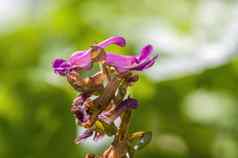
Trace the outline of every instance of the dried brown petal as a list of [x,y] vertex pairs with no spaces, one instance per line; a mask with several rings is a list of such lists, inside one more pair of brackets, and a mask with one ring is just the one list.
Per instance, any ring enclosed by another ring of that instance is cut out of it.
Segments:
[[98,73],[93,76],[84,78],[81,77],[79,73],[78,73],[75,69],[67,74],[67,79],[71,86],[76,90],[82,92],[89,92],[91,93],[97,91],[102,91],[103,87],[103,82],[106,78],[106,76],[101,72]]
[[[98,118],[96,117],[109,106],[110,106],[111,100],[114,98],[116,90],[117,90],[119,85],[120,85],[121,79],[118,79],[118,78],[109,82],[108,84],[103,91],[101,95],[91,102],[89,102],[87,103],[90,108],[89,109],[90,114],[91,112],[90,118],[86,123],[82,124],[84,127],[88,128],[92,127],[92,126]],[[92,107],[94,108],[91,108]]]
[[97,62],[104,62],[106,57],[106,54],[103,48],[99,47],[100,46],[93,45],[92,47],[91,45],[90,52],[90,53],[92,61]]

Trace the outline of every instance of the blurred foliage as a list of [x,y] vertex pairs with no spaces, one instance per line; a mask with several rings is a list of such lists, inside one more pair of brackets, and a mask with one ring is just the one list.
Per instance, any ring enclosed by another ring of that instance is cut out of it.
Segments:
[[[51,2],[56,5],[52,10],[33,15],[34,9],[29,12],[28,19],[24,24],[10,31],[0,33],[0,69],[1,73],[0,84],[0,158],[7,158],[49,158],[53,157],[62,158],[69,158],[82,157],[88,148],[73,144],[73,140],[76,135],[76,127],[69,109],[73,98],[76,94],[64,79],[54,75],[51,69],[51,62],[54,57],[67,57],[75,50],[87,48],[90,44],[115,34],[113,30],[115,18],[124,15],[142,18],[146,15],[158,15],[169,19],[182,32],[190,32],[189,22],[193,16],[192,10],[196,7],[196,0],[176,0],[172,13],[171,2],[166,0],[154,1],[155,5],[151,8],[146,7],[150,1],[141,1],[141,5],[135,0],[127,1],[91,0],[55,0]],[[140,101],[140,106],[133,115],[134,118],[131,131],[142,130],[152,130],[153,134],[152,142],[146,149],[139,152],[135,157],[166,158],[238,158],[238,99],[238,59],[234,59],[225,65],[205,71],[201,73],[171,80],[158,82],[154,81],[143,75],[135,86],[130,91]],[[136,52],[135,46],[129,44],[123,52]],[[183,13],[185,19],[180,19],[175,15]],[[121,52],[118,48],[111,46],[110,50]],[[195,102],[194,106],[189,104]],[[34,8],[39,10],[42,8]]]

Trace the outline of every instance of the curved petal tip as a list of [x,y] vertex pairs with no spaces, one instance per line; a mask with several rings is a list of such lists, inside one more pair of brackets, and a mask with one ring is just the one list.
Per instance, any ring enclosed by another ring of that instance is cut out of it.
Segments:
[[124,47],[126,44],[126,40],[121,36],[113,36],[109,38],[108,38],[101,42],[96,45],[102,48],[105,48],[110,45],[114,44],[120,46],[120,47]]
[[139,62],[140,61],[146,59],[152,52],[154,48],[153,47],[151,44],[149,44],[145,46],[141,49],[141,52],[139,56],[138,57]]

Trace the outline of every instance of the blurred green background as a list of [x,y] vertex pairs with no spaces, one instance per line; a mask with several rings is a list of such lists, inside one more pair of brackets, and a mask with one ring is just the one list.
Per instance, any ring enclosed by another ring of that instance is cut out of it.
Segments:
[[135,54],[145,43],[152,43],[156,48],[155,52],[160,54],[159,62],[151,69],[142,74],[140,80],[131,90],[132,95],[138,98],[141,106],[134,112],[131,130],[153,130],[153,140],[146,148],[136,154],[137,158],[224,158],[238,158],[238,57],[238,2],[234,0],[214,0],[210,1],[198,0],[104,0],[0,0],[0,70],[1,74],[0,81],[0,158],[50,158],[54,157],[61,158],[81,158],[87,150],[100,152],[103,148],[91,143],[76,145],[72,142],[77,132],[73,117],[69,110],[72,100],[76,94],[63,78],[55,75],[51,68],[51,61],[56,57],[67,57],[76,50],[85,49],[93,43],[100,41],[113,35],[123,35],[128,41],[127,47],[123,49],[112,46],[108,50],[126,54]]

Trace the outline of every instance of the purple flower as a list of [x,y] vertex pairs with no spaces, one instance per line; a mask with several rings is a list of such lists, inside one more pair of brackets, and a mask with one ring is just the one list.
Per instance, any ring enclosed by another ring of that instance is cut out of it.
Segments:
[[103,112],[99,115],[98,116],[99,119],[107,123],[107,124],[111,124],[113,122],[124,112],[129,109],[136,109],[138,106],[138,101],[135,99],[128,97],[130,98],[128,98],[120,103],[113,111],[107,111]]
[[106,54],[106,64],[113,66],[120,72],[135,71],[141,71],[149,68],[155,63],[155,59],[159,56],[157,55],[153,57],[151,55],[153,49],[152,45],[146,45],[146,46],[142,48],[140,54],[135,56],[130,56],[120,55],[109,53]]
[[[60,75],[65,76],[70,70],[75,69],[80,69],[87,70],[91,68],[92,62],[92,57],[91,50],[93,49],[89,49],[82,51],[78,51],[72,54],[72,55],[69,59],[65,60],[60,58],[55,59],[52,64],[52,66],[54,70],[55,73]],[[98,47],[103,49],[107,47],[108,46],[114,44],[123,47],[126,45],[125,39],[122,37],[118,36],[114,36],[112,37],[107,39],[95,45]]]

